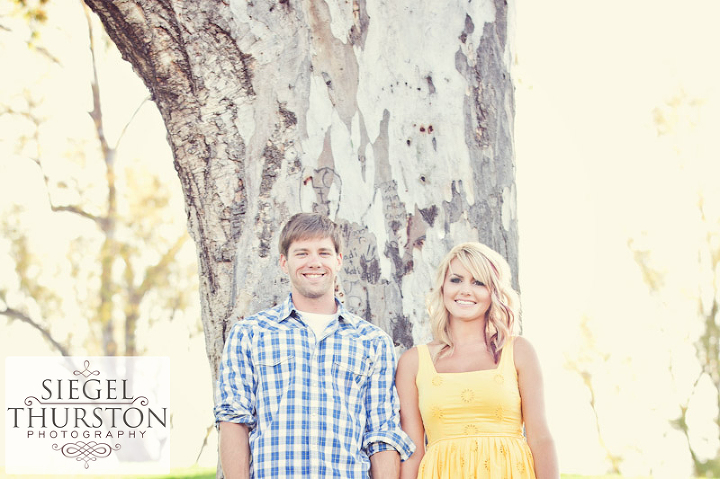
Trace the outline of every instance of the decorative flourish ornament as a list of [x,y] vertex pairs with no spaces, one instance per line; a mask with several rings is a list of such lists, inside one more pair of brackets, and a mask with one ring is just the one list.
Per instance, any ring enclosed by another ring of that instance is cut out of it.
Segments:
[[89,368],[91,363],[87,360],[85,360],[84,363],[84,371],[76,370],[72,372],[76,376],[82,375],[86,378],[90,376],[96,376],[100,375],[100,371],[96,370],[92,370],[92,372]]
[[95,461],[99,458],[104,458],[109,456],[113,450],[116,451],[122,447],[118,444],[114,446],[103,443],[78,441],[74,443],[67,443],[61,447],[56,444],[51,445],[54,450],[60,450],[65,457],[74,458],[78,461],[85,461],[85,469],[89,469],[89,461]]

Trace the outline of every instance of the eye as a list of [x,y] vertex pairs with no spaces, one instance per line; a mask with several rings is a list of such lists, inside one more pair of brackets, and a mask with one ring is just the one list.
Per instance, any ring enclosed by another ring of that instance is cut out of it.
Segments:
[[482,282],[478,280],[475,280],[474,283],[475,286],[484,286],[486,285]]
[[451,283],[455,283],[456,284],[460,283],[460,278],[456,277],[452,277],[450,280]]

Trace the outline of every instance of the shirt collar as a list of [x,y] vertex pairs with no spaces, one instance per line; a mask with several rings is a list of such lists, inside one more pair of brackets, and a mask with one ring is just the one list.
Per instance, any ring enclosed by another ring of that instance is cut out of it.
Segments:
[[[338,317],[341,322],[345,322],[355,327],[357,327],[358,317],[350,313],[336,297],[335,300],[338,310]],[[293,315],[293,311],[296,315],[301,313],[296,309],[292,300],[292,294],[290,293],[280,309],[279,321],[281,322]]]

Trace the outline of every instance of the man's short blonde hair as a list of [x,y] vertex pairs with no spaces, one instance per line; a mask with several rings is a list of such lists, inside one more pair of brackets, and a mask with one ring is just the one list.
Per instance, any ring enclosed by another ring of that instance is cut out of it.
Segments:
[[280,254],[287,257],[288,251],[291,244],[295,241],[316,238],[330,238],[333,242],[335,247],[336,253],[342,254],[342,237],[340,227],[326,216],[318,213],[299,213],[292,216],[284,226],[281,232],[279,242],[279,250]]

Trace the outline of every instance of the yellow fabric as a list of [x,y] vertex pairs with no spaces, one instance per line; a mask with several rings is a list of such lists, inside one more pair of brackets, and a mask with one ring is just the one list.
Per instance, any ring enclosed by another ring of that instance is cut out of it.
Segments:
[[496,369],[457,373],[439,373],[435,370],[427,345],[418,346],[419,363],[416,381],[419,395],[419,406],[427,437],[427,448],[419,469],[418,479],[535,479],[533,457],[522,433],[522,417],[516,371],[513,356],[513,341],[509,340],[501,353],[501,358]]

